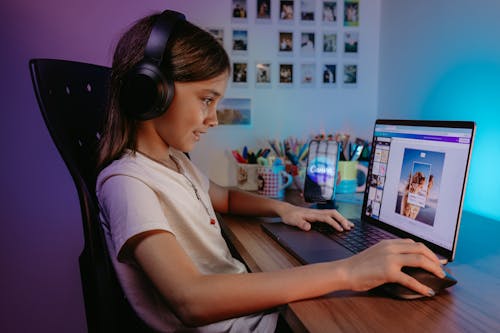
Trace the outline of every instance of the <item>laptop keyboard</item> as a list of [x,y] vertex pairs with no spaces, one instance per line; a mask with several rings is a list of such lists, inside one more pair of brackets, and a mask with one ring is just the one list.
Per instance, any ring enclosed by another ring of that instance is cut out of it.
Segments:
[[317,231],[325,235],[355,253],[360,252],[384,239],[390,239],[395,238],[395,236],[381,229],[375,227],[367,223],[362,223],[356,220],[351,220],[356,226],[349,231],[339,232],[329,225],[325,223],[321,222],[312,223],[312,228]]

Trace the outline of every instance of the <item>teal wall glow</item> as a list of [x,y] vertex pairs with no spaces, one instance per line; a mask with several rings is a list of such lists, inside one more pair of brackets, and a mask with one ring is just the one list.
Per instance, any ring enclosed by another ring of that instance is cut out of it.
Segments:
[[479,3],[472,0],[448,1],[444,0],[411,2],[395,0],[382,0],[382,7],[379,101],[378,117],[387,117],[426,119],[471,120],[476,121],[477,129],[468,182],[464,208],[475,213],[500,220],[500,178],[497,171],[500,165],[500,38],[498,34],[500,30],[500,1],[486,0]]
[[500,220],[499,202],[500,196],[500,182],[498,174],[500,162],[500,61],[495,63],[472,60],[468,63],[459,64],[443,75],[432,88],[428,98],[423,103],[421,116],[425,119],[470,119],[475,121],[477,125],[476,139],[472,157],[467,193],[465,204],[465,209]]

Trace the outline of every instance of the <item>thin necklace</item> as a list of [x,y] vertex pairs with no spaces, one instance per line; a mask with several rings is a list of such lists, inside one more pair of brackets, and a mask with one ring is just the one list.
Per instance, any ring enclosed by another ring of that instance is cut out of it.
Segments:
[[207,206],[202,199],[198,190],[191,179],[184,173],[184,171],[175,157],[169,154],[170,158],[174,163],[179,173],[184,176],[184,177],[190,184],[194,192],[196,197],[200,203],[201,203],[210,219],[210,223],[211,225],[215,225],[216,224],[216,220],[211,214]]
[[[188,182],[191,186],[196,197],[199,202],[201,203],[210,219],[210,225],[214,225],[216,224],[216,220],[211,214],[208,208],[202,199],[200,194],[198,190],[191,179],[184,173],[184,171],[175,157],[169,154],[170,159],[173,161],[177,170]],[[156,159],[142,152],[139,152],[144,155],[150,159],[167,167],[168,168],[170,168],[167,164],[166,162]]]

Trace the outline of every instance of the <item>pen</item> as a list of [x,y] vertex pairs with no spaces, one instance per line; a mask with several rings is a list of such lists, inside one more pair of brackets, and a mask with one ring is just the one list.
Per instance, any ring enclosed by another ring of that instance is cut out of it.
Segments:
[[247,162],[240,154],[237,150],[232,150],[232,154],[234,158],[235,158],[237,162],[242,163],[247,163]]
[[300,149],[297,155],[299,159],[299,161],[304,159],[307,153],[307,146],[308,146],[305,142],[300,148]]
[[268,142],[272,149],[273,149],[277,156],[281,156],[279,150],[276,145],[275,142],[274,142],[270,140]]
[[262,166],[267,166],[268,164],[268,160],[265,158],[261,156],[257,158],[257,163]]
[[342,154],[345,161],[346,161],[350,160],[349,151],[348,151],[350,146],[349,143],[344,143],[342,146]]
[[294,154],[289,151],[287,151],[286,154],[287,158],[290,160],[293,165],[297,165],[299,161],[298,157]]
[[358,144],[360,145],[355,145],[355,147],[352,152],[350,158],[351,161],[357,161],[361,155],[364,149],[364,145]]
[[256,155],[252,152],[248,153],[248,156],[247,161],[249,164],[253,164],[257,163],[257,159]]

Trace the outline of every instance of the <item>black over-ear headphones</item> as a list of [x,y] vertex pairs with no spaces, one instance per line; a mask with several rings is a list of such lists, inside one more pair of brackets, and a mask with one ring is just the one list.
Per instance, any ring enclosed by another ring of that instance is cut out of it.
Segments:
[[139,120],[148,120],[162,115],[168,108],[174,96],[174,84],[170,74],[162,72],[161,67],[167,42],[177,22],[186,19],[184,15],[174,11],[167,10],[159,15],[153,27],[145,48],[143,59],[127,72],[121,83],[119,95],[119,103],[121,112],[132,118]]

